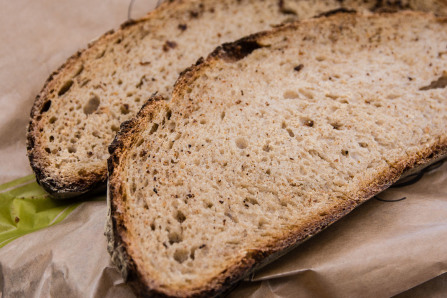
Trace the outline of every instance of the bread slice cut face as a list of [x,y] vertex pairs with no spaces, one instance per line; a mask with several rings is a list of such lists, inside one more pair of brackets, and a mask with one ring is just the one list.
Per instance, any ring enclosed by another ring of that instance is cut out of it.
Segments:
[[445,13],[447,9],[446,1],[413,1],[382,4],[382,1],[345,1],[329,0],[325,1],[231,0],[182,0],[166,2],[143,19],[125,24],[117,31],[108,33],[71,58],[57,71],[53,73],[36,99],[32,109],[28,135],[28,156],[39,183],[49,192],[59,198],[73,197],[87,192],[105,183],[107,175],[106,164],[108,146],[119,129],[120,123],[133,117],[149,97],[154,93],[168,97],[180,72],[191,65],[201,56],[206,55],[221,43],[235,40],[251,33],[268,29],[277,24],[293,20],[309,18],[327,11],[344,7],[357,10],[404,9],[420,9]]
[[177,82],[171,99],[167,101],[158,96],[152,97],[133,120],[125,123],[110,149],[109,170],[109,251],[125,276],[140,293],[174,296],[213,295],[226,291],[247,274],[317,233],[399,179],[406,171],[442,158],[447,152],[447,20],[429,14],[405,12],[404,13],[369,15],[343,14],[295,23],[224,45],[183,73]]

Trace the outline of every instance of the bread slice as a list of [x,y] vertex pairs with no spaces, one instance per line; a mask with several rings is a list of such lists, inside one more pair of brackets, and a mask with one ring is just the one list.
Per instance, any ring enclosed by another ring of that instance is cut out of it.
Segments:
[[325,11],[344,7],[361,11],[366,9],[413,8],[447,13],[446,0],[430,1],[395,1],[395,5],[378,1],[349,0],[345,1],[331,0],[324,1],[232,0],[178,0],[168,1],[143,19],[127,23],[115,32],[111,31],[72,57],[57,71],[52,74],[36,99],[32,109],[27,138],[28,155],[39,184],[56,197],[63,198],[77,196],[104,184],[107,174],[106,168],[107,148],[119,128],[120,123],[131,118],[154,92],[166,98],[171,92],[172,86],[181,71],[192,64],[202,55],[206,55],[222,42],[234,40],[248,34],[271,28],[274,24],[312,17]]
[[405,12],[393,14],[369,15],[343,14],[291,24],[220,46],[206,59],[184,72],[176,83],[171,100],[166,102],[161,96],[153,96],[133,120],[125,122],[110,148],[109,171],[109,224],[107,232],[110,253],[129,283],[142,295],[191,296],[212,296],[226,291],[250,273],[320,231],[396,181],[406,171],[443,157],[447,154],[447,19],[423,13]]

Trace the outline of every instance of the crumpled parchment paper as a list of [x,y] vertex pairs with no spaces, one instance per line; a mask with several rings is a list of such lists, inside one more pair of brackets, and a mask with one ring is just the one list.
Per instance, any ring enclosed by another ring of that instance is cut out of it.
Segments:
[[[427,174],[416,184],[399,189],[391,189],[379,196],[386,199],[408,198],[400,202],[388,203],[372,199],[332,226],[285,256],[257,272],[250,281],[246,281],[231,293],[230,297],[386,297],[400,294],[399,297],[443,297],[447,290],[447,163],[440,168]],[[111,28],[115,28],[127,19],[128,1],[111,0],[107,1],[91,0],[66,1],[46,0],[38,1],[21,0],[4,2],[0,11],[0,134],[0,183],[30,174],[25,147],[25,133],[32,102],[50,73],[65,61],[70,55],[93,39]],[[0,297],[133,297],[131,290],[124,284],[118,272],[110,262],[103,233],[106,214],[106,201],[83,202],[60,223],[16,239],[0,249]],[[135,1],[132,17],[139,17],[155,6],[156,1]]]

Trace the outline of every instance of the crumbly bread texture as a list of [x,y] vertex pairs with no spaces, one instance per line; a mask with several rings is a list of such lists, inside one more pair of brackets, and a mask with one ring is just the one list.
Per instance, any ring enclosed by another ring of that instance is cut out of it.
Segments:
[[125,24],[117,31],[108,33],[92,44],[85,50],[74,55],[57,71],[53,73],[36,99],[31,114],[31,119],[28,131],[28,156],[39,183],[50,193],[59,198],[73,197],[88,192],[106,181],[107,173],[106,169],[107,149],[122,122],[134,116],[144,102],[155,92],[166,97],[170,95],[174,83],[180,72],[191,65],[202,55],[206,55],[223,42],[231,41],[258,31],[269,29],[275,24],[313,17],[327,11],[344,7],[357,10],[419,9],[447,13],[446,0],[430,1],[392,1],[328,0],[324,1],[250,0],[180,0],[166,2],[143,19]]
[[447,155],[447,20],[423,13],[405,12],[365,16],[343,14],[291,24],[219,47],[205,61],[201,60],[179,77],[170,102],[155,96],[144,106],[135,119],[125,123],[110,149],[109,170],[109,197],[111,210],[108,233],[110,253],[125,275],[140,293],[174,296],[207,296],[222,293],[255,269],[318,232],[394,182],[407,170]]

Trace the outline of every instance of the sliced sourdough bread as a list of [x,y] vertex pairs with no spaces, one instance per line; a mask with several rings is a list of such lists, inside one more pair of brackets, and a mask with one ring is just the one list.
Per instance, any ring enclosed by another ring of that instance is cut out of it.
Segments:
[[143,19],[125,24],[117,31],[108,33],[71,58],[57,71],[52,74],[36,99],[32,111],[27,137],[28,156],[39,183],[50,193],[59,199],[81,195],[105,183],[107,175],[106,167],[107,149],[121,123],[135,115],[145,101],[154,93],[167,97],[180,71],[194,63],[202,55],[206,55],[222,42],[231,41],[251,33],[271,28],[274,24],[312,17],[326,11],[343,7],[357,10],[420,9],[434,11],[443,14],[447,12],[446,0],[430,1],[385,1],[348,1],[329,0],[325,1],[231,0],[180,0],[166,2]]
[[109,219],[107,233],[110,253],[127,280],[141,295],[194,296],[212,296],[226,291],[249,273],[282,254],[323,229],[393,183],[407,171],[447,155],[447,19],[423,13],[404,13],[371,15],[341,14],[291,24],[218,47],[211,55],[183,73],[175,85],[171,101],[166,101],[160,96],[153,96],[133,120],[124,123],[110,149],[109,170]]

